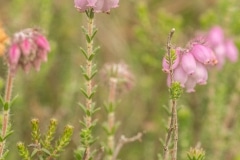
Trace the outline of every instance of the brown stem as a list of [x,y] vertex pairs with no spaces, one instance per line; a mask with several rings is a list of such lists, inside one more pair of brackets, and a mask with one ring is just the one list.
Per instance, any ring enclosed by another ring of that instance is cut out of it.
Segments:
[[172,160],[177,160],[177,152],[178,136],[178,122],[177,113],[176,102],[174,99],[173,102],[172,101],[174,107],[173,108],[173,113],[172,113],[174,118],[174,122],[173,126],[174,124],[174,129],[173,133],[174,137],[174,144],[172,154]]
[[[168,159],[169,151],[169,144],[171,140],[172,135],[174,132],[174,144],[177,144],[177,140],[178,138],[177,134],[178,134],[176,130],[178,129],[177,124],[176,101],[177,100],[172,100],[171,103],[172,101],[171,107],[172,105],[171,112],[171,116],[169,125],[168,130],[165,141],[163,155],[163,160],[167,160]],[[168,37],[167,44],[167,55],[169,58],[169,63],[170,79],[170,83],[172,86],[173,80],[173,70],[172,68],[173,62],[171,58],[171,40],[175,31],[174,27],[170,32]],[[175,149],[177,150],[177,148],[175,145],[174,148]],[[174,152],[174,157],[177,151]]]
[[[5,90],[5,96],[4,98],[5,102],[9,103],[11,99],[12,87],[13,80],[13,76],[10,71],[10,69],[9,69],[7,77],[7,82]],[[9,116],[10,108],[7,109],[9,110],[4,110],[3,112],[2,129],[1,136],[3,139],[6,135],[8,129],[9,121]],[[6,142],[6,140],[4,140],[4,141],[0,143],[0,159],[3,156],[5,144]]]
[[117,156],[119,153],[124,144],[136,141],[137,140],[139,140],[140,141],[142,137],[143,134],[142,133],[138,133],[138,134],[132,137],[128,138],[123,135],[121,136],[117,146],[116,147],[115,152],[114,152],[112,160],[116,160],[117,158]]

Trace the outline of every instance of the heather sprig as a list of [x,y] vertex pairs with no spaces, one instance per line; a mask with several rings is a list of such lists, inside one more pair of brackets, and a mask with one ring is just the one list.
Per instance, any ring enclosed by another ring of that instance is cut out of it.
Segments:
[[190,148],[190,150],[187,154],[189,160],[204,160],[205,158],[205,151],[201,148],[196,147],[194,148]]
[[[163,59],[163,64],[165,60],[168,67],[165,68],[169,74],[170,83],[169,84],[169,91],[171,103],[171,108],[169,125],[167,131],[166,137],[164,142],[162,142],[163,148],[163,160],[167,160],[169,156],[170,149],[169,148],[170,143],[173,143],[173,147],[171,153],[172,160],[176,160],[177,159],[177,155],[178,135],[178,126],[177,107],[177,99],[181,96],[182,92],[182,88],[179,82],[175,81],[174,78],[174,73],[173,68],[174,70],[174,64],[179,63],[178,59],[179,55],[175,55],[177,54],[176,52],[172,50],[172,47],[171,40],[175,31],[174,27],[170,32],[168,37],[167,44],[167,54],[164,56],[166,57],[164,61]],[[162,65],[165,66],[167,66],[166,65]]]
[[85,35],[86,41],[87,49],[80,48],[80,49],[86,60],[86,64],[85,66],[81,66],[83,76],[84,76],[86,83],[85,88],[81,88],[81,91],[86,100],[85,99],[85,104],[80,103],[80,107],[81,107],[85,114],[83,119],[81,123],[83,127],[80,132],[80,138],[81,144],[78,148],[75,153],[76,154],[76,158],[79,159],[88,160],[93,158],[92,152],[90,147],[94,143],[95,139],[92,134],[93,129],[96,124],[96,122],[93,118],[94,113],[99,109],[95,105],[93,101],[93,96],[95,95],[96,89],[97,86],[93,84],[93,79],[97,72],[97,68],[93,61],[95,57],[96,51],[100,48],[98,47],[94,48],[93,44],[93,40],[97,32],[97,30],[94,25],[94,13],[92,8],[87,10],[86,9],[87,23],[87,28],[83,27],[82,29]]
[[[133,75],[132,74],[129,70],[127,65],[124,63],[120,63],[116,64],[105,64],[101,72],[102,73],[102,77],[108,84],[108,90],[109,88],[108,96],[108,100],[105,106],[107,113],[107,120],[103,125],[104,129],[106,132],[107,136],[107,140],[105,145],[106,157],[107,160],[115,160],[120,150],[121,149],[117,149],[117,146],[119,146],[119,144],[116,145],[116,132],[119,124],[117,123],[116,122],[116,110],[118,99],[118,91],[120,90],[124,91],[125,90],[129,90],[133,87],[134,81]],[[118,141],[121,142],[123,141]]]
[[[17,143],[17,147],[19,152],[19,155],[25,160],[29,160],[37,158],[40,159],[52,160],[57,158],[61,152],[63,152],[65,148],[69,143],[71,139],[73,132],[73,126],[69,125],[65,126],[64,132],[63,132],[62,136],[57,139],[57,137],[55,137],[57,125],[57,120],[55,119],[51,119],[49,125],[48,130],[45,135],[42,136],[40,131],[39,124],[39,120],[37,119],[32,119],[31,123],[32,125],[32,131],[31,135],[32,139],[32,144],[28,145],[28,147],[25,146],[24,143],[20,142]],[[56,138],[55,142],[52,141]]]

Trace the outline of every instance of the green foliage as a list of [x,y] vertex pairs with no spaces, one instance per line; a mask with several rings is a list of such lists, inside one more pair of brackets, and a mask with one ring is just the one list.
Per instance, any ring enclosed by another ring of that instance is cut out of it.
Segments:
[[173,82],[170,87],[169,89],[170,95],[170,99],[176,100],[179,99],[183,92],[183,90],[180,83],[178,82]]
[[187,154],[189,160],[204,160],[205,158],[205,151],[202,149],[195,148],[191,148],[189,152]]
[[[41,133],[39,127],[39,120],[37,119],[32,119],[31,123],[32,125],[32,131],[31,135],[32,139],[32,144],[28,145],[32,149],[28,149],[22,142],[18,142],[17,145],[18,150],[19,154],[23,160],[40,159],[51,160],[55,159],[60,156],[60,153],[65,151],[65,148],[69,143],[71,139],[73,132],[73,126],[69,125],[66,125],[63,133],[61,137],[57,138],[58,137],[55,137],[57,125],[57,120],[55,119],[51,119],[50,122],[48,129],[46,133],[42,139]],[[56,139],[54,143],[53,140]]]

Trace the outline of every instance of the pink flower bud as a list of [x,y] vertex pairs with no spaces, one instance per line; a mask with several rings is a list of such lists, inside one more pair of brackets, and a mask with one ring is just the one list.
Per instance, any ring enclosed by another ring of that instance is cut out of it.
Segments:
[[210,64],[211,60],[211,54],[207,48],[207,47],[204,46],[199,44],[195,44],[192,48],[190,52],[191,52],[198,61],[204,64]]
[[24,39],[20,44],[20,46],[22,50],[23,55],[28,56],[30,54],[31,50],[32,46],[31,48],[31,44],[29,40],[30,39]]
[[9,58],[8,56],[9,60],[9,63],[15,66],[16,65],[17,65],[20,58],[21,53],[19,48],[17,44],[14,44],[10,47],[9,52]]
[[32,64],[37,72],[38,71],[40,70],[41,63],[41,59],[34,59],[36,60],[32,61]]
[[196,68],[196,62],[193,55],[191,53],[187,52],[188,53],[184,53],[182,56],[182,58],[181,65],[184,71],[189,75],[193,74],[195,72]]
[[189,76],[187,82],[185,84],[186,91],[187,93],[194,92],[195,92],[195,89],[194,89],[196,85],[196,80],[191,76]]
[[21,66],[25,72],[28,72],[31,66],[33,65],[36,70],[40,70],[40,66],[43,61],[47,61],[47,54],[50,49],[50,48],[49,44],[47,40],[38,29],[33,29],[29,28],[16,33],[15,33],[11,41],[12,41],[10,45],[7,57],[8,57],[8,61],[12,74],[16,73],[17,66]]
[[230,61],[235,62],[237,61],[238,57],[238,50],[232,40],[228,39],[225,43],[226,51],[226,56]]
[[36,35],[35,41],[38,47],[45,50],[49,52],[50,50],[50,46],[47,40],[44,36],[40,35],[38,35],[37,37]]
[[209,32],[207,36],[207,41],[211,46],[215,46],[221,44],[224,40],[224,33],[221,27],[217,26],[216,26],[212,28]]
[[44,50],[40,50],[37,52],[37,56],[44,62],[47,62],[47,52]]
[[218,68],[222,68],[223,64],[224,66],[225,60],[226,48],[224,44],[220,44],[216,46],[212,49],[214,49],[214,53],[216,54],[216,59],[217,57],[218,65],[217,63]]
[[205,85],[207,83],[208,75],[206,67],[202,64],[198,62],[197,62],[195,73],[192,75],[194,79],[195,79],[198,84]]
[[185,72],[181,66],[178,66],[174,71],[173,75],[174,77],[174,81],[176,81],[180,83],[183,88],[184,86],[184,85],[186,82],[188,78],[188,74]]

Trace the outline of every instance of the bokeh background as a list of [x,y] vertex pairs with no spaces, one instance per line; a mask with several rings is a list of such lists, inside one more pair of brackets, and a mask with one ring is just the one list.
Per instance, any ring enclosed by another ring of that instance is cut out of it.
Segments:
[[[165,137],[167,120],[167,114],[162,106],[168,106],[169,97],[166,85],[166,74],[161,71],[161,62],[166,50],[165,46],[168,34],[172,27],[177,28],[173,40],[174,45],[184,47],[187,42],[193,38],[195,33],[199,31],[208,31],[213,25],[220,25],[224,30],[227,36],[232,38],[240,50],[240,10],[238,0],[197,0],[193,1],[185,0],[120,0],[120,7],[112,10],[110,14],[97,14],[95,23],[98,29],[95,44],[101,46],[95,61],[100,69],[106,63],[113,63],[124,62],[128,64],[135,77],[135,85],[131,91],[123,92],[118,96],[120,102],[117,108],[117,119],[121,124],[117,133],[117,139],[123,134],[130,137],[139,132],[145,132],[141,142],[134,142],[126,145],[120,152],[119,159],[130,160],[157,160],[157,154],[162,153],[162,147],[159,139]],[[80,65],[84,65],[84,57],[80,54],[79,46],[85,46],[84,35],[81,30],[81,26],[86,25],[86,16],[77,12],[74,7],[73,1],[65,0],[36,0],[32,1],[18,0],[12,0],[6,1],[0,0],[0,20],[9,36],[22,29],[30,27],[41,27],[50,41],[52,49],[47,63],[43,64],[39,72],[31,71],[27,76],[23,71],[19,71],[14,82],[14,94],[19,96],[11,112],[11,120],[14,133],[9,139],[8,145],[10,152],[8,159],[20,159],[16,150],[17,141],[23,141],[27,144],[31,143],[30,135],[31,131],[30,120],[34,118],[39,118],[42,132],[46,131],[50,118],[57,118],[59,122],[57,138],[61,133],[67,123],[75,126],[73,138],[66,150],[59,159],[66,160],[74,159],[73,152],[79,144],[79,132],[81,127],[79,123],[83,115],[78,103],[84,101],[80,88],[84,86],[84,80],[81,72]],[[240,160],[240,95],[240,62],[234,63],[227,62],[221,70],[210,68],[208,84],[204,86],[198,86],[195,93],[184,93],[178,103],[179,109],[179,159],[188,159],[186,154],[190,147],[200,144],[206,152],[206,159],[221,160]],[[98,150],[105,136],[102,125],[106,117],[106,112],[103,107],[107,97],[107,86],[103,84],[99,73],[94,81],[99,85],[95,100],[98,106],[102,108],[95,116],[98,120],[98,124],[94,131],[94,135],[100,139],[94,144]],[[4,84],[6,73],[6,66],[1,58],[0,71],[2,94],[4,90]]]

